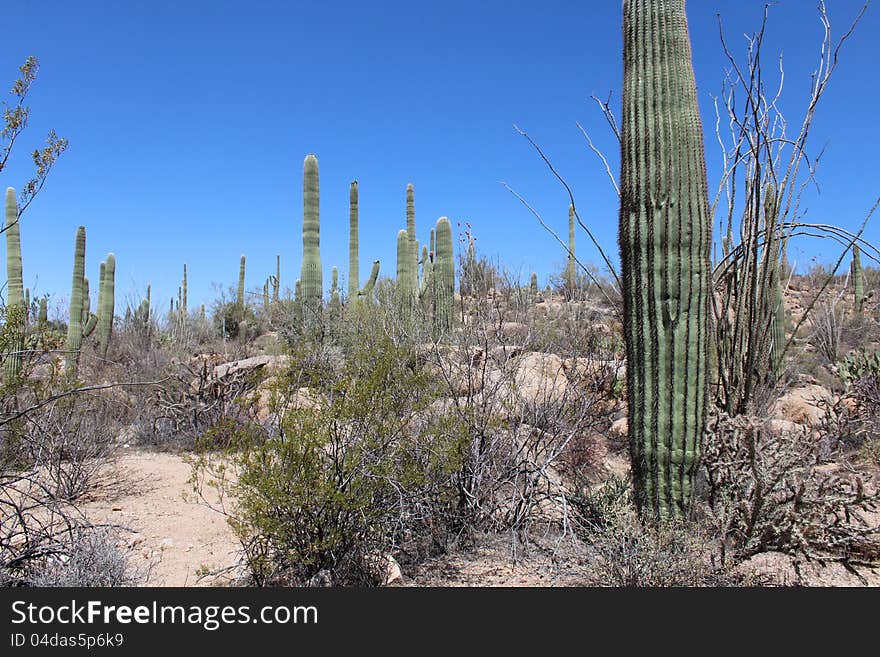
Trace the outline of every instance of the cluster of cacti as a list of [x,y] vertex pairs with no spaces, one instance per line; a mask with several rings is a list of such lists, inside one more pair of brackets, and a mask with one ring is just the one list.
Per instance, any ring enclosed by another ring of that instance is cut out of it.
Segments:
[[683,517],[689,506],[702,436],[707,418],[711,222],[709,212],[702,129],[698,108],[684,0],[624,0],[624,78],[621,131],[620,220],[619,232],[623,277],[624,328],[627,356],[627,389],[629,437],[636,505],[643,516],[657,518]]
[[18,207],[14,189],[10,187],[6,189],[5,206],[5,224],[7,255],[7,318],[6,330],[9,342],[9,348],[5,358],[4,368],[7,382],[14,380],[18,375],[21,367],[22,353],[24,349],[25,327],[27,310],[23,290],[23,280]]

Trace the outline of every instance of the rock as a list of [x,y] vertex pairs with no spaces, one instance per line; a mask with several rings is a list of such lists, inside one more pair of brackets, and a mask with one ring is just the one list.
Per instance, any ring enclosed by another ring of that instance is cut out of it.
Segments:
[[768,552],[755,555],[739,563],[735,569],[739,574],[744,575],[749,579],[753,578],[759,583],[763,580],[769,578],[772,584],[783,586],[796,586],[801,583],[792,558],[784,553],[774,552]]
[[771,410],[771,417],[775,419],[786,420],[791,422],[815,427],[820,425],[824,419],[824,412],[820,406],[821,402],[833,403],[832,395],[825,387],[815,384],[811,384],[806,386],[789,390],[775,402]]
[[564,400],[568,382],[565,372],[562,359],[557,355],[537,352],[531,352],[519,356],[515,361],[515,370],[514,375],[515,391],[520,401],[526,405],[559,403]]
[[626,440],[628,437],[628,417],[621,417],[613,422],[609,428],[609,432],[614,439],[621,440]]
[[285,355],[261,355],[220,364],[214,367],[213,376],[218,379],[226,377],[242,371],[247,372],[265,368],[267,374],[274,375],[284,370],[289,361],[289,357]]

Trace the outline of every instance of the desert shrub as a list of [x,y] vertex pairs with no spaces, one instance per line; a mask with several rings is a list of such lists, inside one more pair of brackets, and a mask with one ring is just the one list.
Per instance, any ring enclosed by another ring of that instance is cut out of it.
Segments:
[[[282,418],[271,438],[261,441],[241,440],[224,451],[202,454],[195,464],[196,486],[215,480],[236,496],[231,523],[242,545],[245,564],[255,584],[307,584],[322,577],[337,585],[382,583],[387,555],[407,559],[443,545],[457,509],[453,475],[458,469],[462,448],[443,431],[442,423],[422,414],[435,399],[432,382],[416,356],[388,337],[359,345],[335,361],[333,350],[315,349],[312,361],[297,361],[275,385]],[[308,399],[297,397],[305,382],[310,383]]]
[[865,522],[863,512],[877,508],[877,494],[866,489],[865,482],[857,473],[839,474],[827,468],[817,467],[822,455],[822,433],[805,427],[796,431],[783,432],[776,430],[766,421],[744,416],[733,418],[719,414],[712,419],[703,448],[702,471],[705,488],[700,509],[719,535],[721,555],[739,560],[761,552],[774,551],[805,555],[815,558],[848,561],[871,560],[880,557],[873,530]]
[[107,587],[134,586],[142,583],[144,575],[131,566],[126,554],[117,546],[117,537],[111,532],[102,528],[83,527],[72,533],[69,544],[63,554],[55,555],[42,561],[38,568],[32,568],[28,580],[28,585],[42,587]]
[[588,562],[588,578],[585,584],[595,586],[662,587],[733,586],[742,585],[745,579],[719,560],[716,546],[706,528],[694,524],[672,523],[642,523],[637,517],[632,503],[630,482],[620,477],[613,477],[600,485],[592,486],[579,479],[569,499],[573,512],[573,528],[585,545],[583,556]]

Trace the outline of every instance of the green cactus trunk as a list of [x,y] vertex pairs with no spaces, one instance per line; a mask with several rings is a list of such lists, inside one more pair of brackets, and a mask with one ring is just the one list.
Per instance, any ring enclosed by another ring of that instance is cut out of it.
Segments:
[[240,312],[243,315],[245,308],[245,284],[246,262],[246,257],[243,253],[240,258],[240,267],[237,292],[237,300],[236,302]]
[[706,424],[707,404],[711,229],[702,132],[696,94],[684,0],[624,0],[624,77],[621,143],[621,174],[620,243],[623,277],[624,327],[627,357],[628,424],[636,503],[642,518],[682,518],[688,510],[699,457],[700,440]]
[[72,281],[67,339],[65,344],[66,358],[66,372],[69,377],[75,377],[77,372],[79,353],[82,345],[83,333],[82,317],[84,304],[83,295],[85,264],[85,256],[86,236],[85,227],[79,226],[76,235]]
[[575,219],[574,206],[570,204],[568,217],[569,227],[569,251],[565,276],[566,294],[569,299],[574,297],[576,285],[576,268],[575,245]]
[[272,282],[273,284],[273,301],[276,305],[279,301],[280,295],[280,255],[276,255],[276,274]]
[[10,187],[6,189],[5,206],[5,224],[7,255],[7,275],[8,279],[6,328],[9,338],[9,351],[6,355],[4,366],[6,383],[13,382],[20,372],[24,347],[27,308],[25,302],[24,293],[18,209],[14,188]]
[[313,333],[318,332],[321,324],[323,285],[320,252],[319,172],[317,157],[313,154],[308,154],[304,162],[303,195],[304,204],[302,236],[303,242],[303,257],[301,279],[302,305],[304,328]]
[[349,239],[349,266],[348,293],[349,299],[354,300],[358,296],[359,282],[359,237],[358,214],[358,185],[357,181],[353,181],[350,185],[350,230]]
[[409,261],[407,267],[408,280],[407,285],[410,294],[414,299],[418,288],[418,243],[416,237],[414,199],[414,188],[411,182],[406,186],[406,220],[408,244],[408,251]]
[[48,314],[47,299],[46,297],[42,297],[39,302],[39,307],[37,323],[37,330],[40,335],[48,329]]
[[182,291],[181,300],[182,304],[180,310],[181,321],[184,325],[187,319],[188,311],[188,285],[187,266],[184,262],[183,268]]
[[857,244],[854,244],[852,248],[851,275],[853,281],[854,297],[854,306],[855,312],[861,314],[863,311],[865,298],[863,274],[860,257],[860,250]]
[[436,252],[433,275],[434,287],[434,317],[433,326],[435,338],[438,338],[448,333],[452,327],[454,311],[454,265],[452,247],[452,236],[451,225],[447,217],[441,217],[436,224]]
[[530,294],[532,302],[533,302],[537,299],[539,290],[538,289],[538,284],[537,273],[533,272],[530,278]]
[[330,310],[331,318],[335,321],[338,319],[341,307],[338,284],[338,269],[334,266],[331,272],[330,303]]
[[104,265],[99,296],[98,319],[98,338],[102,357],[106,357],[112,335],[115,309],[115,257],[114,253],[109,253]]

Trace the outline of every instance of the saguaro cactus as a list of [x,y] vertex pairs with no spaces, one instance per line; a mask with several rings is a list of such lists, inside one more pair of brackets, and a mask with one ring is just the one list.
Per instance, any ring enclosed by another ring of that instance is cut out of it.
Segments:
[[302,291],[302,303],[304,327],[314,331],[321,324],[321,318],[323,287],[320,251],[319,182],[318,160],[314,154],[308,154],[304,161],[303,198],[304,205],[302,234],[303,242],[303,255],[301,279]]
[[5,206],[5,224],[7,255],[7,278],[8,282],[7,303],[7,329],[10,340],[10,348],[5,360],[4,368],[7,382],[13,380],[18,374],[21,367],[27,309],[25,305],[20,240],[18,209],[14,188],[10,187],[6,189]]
[[358,185],[357,181],[353,181],[350,185],[350,228],[349,251],[349,267],[348,294],[350,299],[354,299],[358,296],[359,280],[359,253],[358,200]]
[[37,329],[38,333],[42,333],[46,331],[48,327],[48,314],[47,299],[46,297],[42,297],[39,302],[39,307],[37,323]]
[[180,309],[180,313],[182,322],[185,323],[188,315],[188,287],[187,266],[184,262],[183,267],[182,291],[181,300],[182,305]]
[[411,259],[409,249],[410,245],[407,231],[402,229],[397,233],[397,272],[396,270],[398,288],[402,290],[408,289],[410,280],[410,273],[409,269]]
[[279,302],[280,292],[280,255],[276,255],[276,274],[272,280],[273,290],[272,294],[273,302],[277,304]]
[[571,298],[575,294],[576,280],[575,233],[575,219],[574,206],[569,204],[569,212],[568,216],[569,228],[569,251],[566,270],[565,281],[567,297]]
[[626,346],[630,445],[637,506],[642,517],[663,518],[682,517],[688,508],[699,455],[700,440],[707,420],[707,398],[711,223],[709,213],[702,129],[698,108],[684,0],[624,0],[624,77],[621,132],[621,198],[619,236],[623,275],[624,330]]
[[[101,282],[101,289],[99,294],[98,323],[98,338],[102,356],[105,357],[107,353],[112,334],[115,308],[115,257],[114,253],[109,253],[105,262],[104,271]],[[186,280],[184,273],[184,281]]]
[[330,301],[330,310],[334,319],[337,319],[340,308],[340,302],[338,286],[338,270],[336,266],[333,266],[331,274]]
[[538,283],[537,274],[533,271],[530,277],[530,294],[532,301],[536,301],[538,294]]
[[416,237],[415,219],[414,198],[414,188],[412,183],[408,183],[406,189],[406,223],[407,229],[409,262],[408,267],[408,273],[409,279],[407,285],[413,298],[418,288],[418,243]]
[[372,266],[371,273],[363,288],[358,293],[358,297],[367,299],[368,301],[372,301],[372,295],[378,276],[380,268],[380,260],[375,260]]
[[851,275],[853,281],[854,297],[854,308],[856,313],[862,313],[863,311],[865,298],[863,274],[860,257],[860,250],[858,245],[854,244],[852,248]]
[[66,355],[66,374],[75,378],[78,364],[79,352],[82,344],[83,328],[81,320],[83,308],[83,283],[85,267],[85,255],[86,237],[85,226],[79,226],[76,235],[69,314],[68,331],[65,347]]
[[433,275],[434,287],[434,331],[437,337],[451,330],[454,310],[454,265],[452,249],[452,237],[451,224],[448,218],[442,217],[436,222],[436,252]]
[[246,258],[243,253],[240,258],[240,267],[237,294],[237,302],[240,312],[243,312],[245,308],[245,282],[246,262]]

